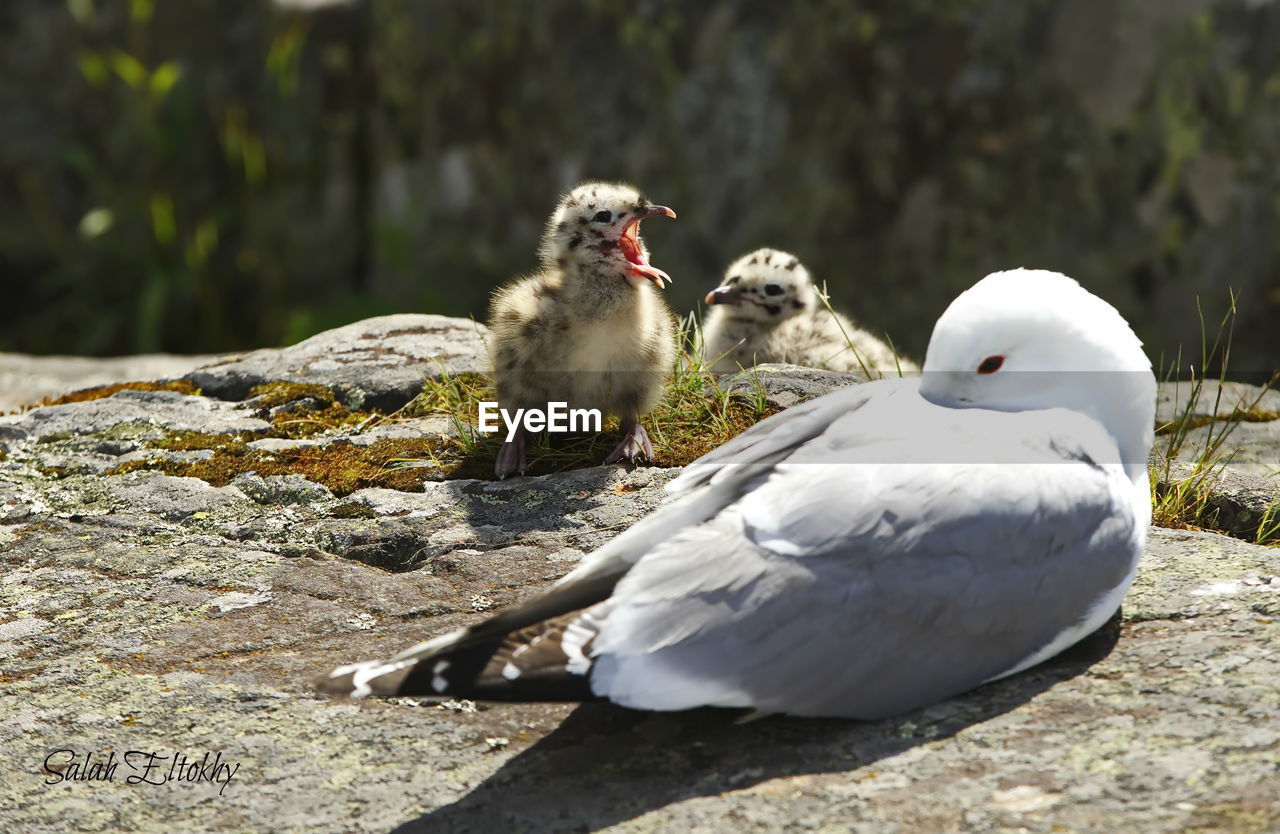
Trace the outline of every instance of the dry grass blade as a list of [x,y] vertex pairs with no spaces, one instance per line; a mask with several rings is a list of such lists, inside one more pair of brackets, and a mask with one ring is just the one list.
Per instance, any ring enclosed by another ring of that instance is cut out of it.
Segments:
[[[815,287],[815,291],[826,310],[831,314],[845,341],[867,379],[878,379],[886,377],[881,369],[869,369],[861,353],[856,347],[852,338],[846,330],[839,316],[831,305],[826,283],[824,280],[821,290]],[[899,377],[903,376],[900,354],[886,332],[884,338],[886,343],[893,354],[896,372]]]

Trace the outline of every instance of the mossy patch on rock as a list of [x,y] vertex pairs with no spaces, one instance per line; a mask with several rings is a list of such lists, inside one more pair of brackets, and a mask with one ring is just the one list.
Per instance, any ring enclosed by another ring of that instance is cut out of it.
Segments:
[[[438,438],[382,439],[363,447],[340,441],[325,446],[269,451],[250,448],[242,437],[188,435],[165,440],[171,448],[211,448],[214,454],[205,460],[182,461],[160,458],[131,461],[109,470],[108,475],[141,470],[154,470],[177,476],[198,478],[216,486],[226,485],[238,476],[252,473],[262,477],[297,474],[326,487],[339,497],[366,487],[377,487],[407,491],[420,491],[425,481],[441,479],[443,464],[459,462],[450,456],[450,446]],[[413,463],[432,460],[433,465],[417,466]]]
[[122,390],[156,391],[165,390],[193,396],[200,395],[200,389],[189,380],[181,379],[160,382],[148,381],[136,381],[117,383],[83,389],[51,398],[44,398],[37,405],[41,407],[88,401],[109,397]]
[[257,416],[271,421],[273,428],[263,436],[294,439],[309,437],[327,430],[354,426],[383,416],[379,410],[356,410],[343,405],[333,390],[323,385],[288,382],[273,382],[252,387],[249,398],[243,402],[244,406],[255,410]]
[[[419,492],[427,481],[461,478],[492,478],[492,465],[503,439],[501,434],[482,434],[474,428],[479,402],[495,398],[491,377],[477,373],[465,373],[428,380],[422,393],[393,417],[447,414],[453,419],[455,434],[406,438],[382,438],[361,446],[340,437],[324,442],[325,432],[351,431],[389,419],[378,410],[354,410],[342,404],[333,390],[321,385],[277,381],[253,387],[243,405],[271,422],[268,431],[229,433],[170,431],[149,446],[171,452],[213,452],[199,460],[162,455],[132,460],[108,470],[107,475],[148,469],[178,476],[199,478],[215,486],[224,486],[240,475],[254,474],[260,477],[297,474],[325,487],[340,497],[367,486]],[[658,407],[644,419],[655,445],[655,466],[681,467],[704,455],[778,409],[762,402],[727,394],[711,385],[703,374],[689,371],[677,373]],[[545,436],[530,445],[528,475],[540,475],[602,464],[618,440],[618,420],[611,419],[600,434]],[[282,449],[255,449],[249,443],[270,438],[286,440],[317,439],[317,445]],[[289,408],[305,402],[307,408]]]
[[367,519],[376,518],[380,515],[368,505],[357,501],[346,501],[330,509],[327,514],[330,518],[351,519]]
[[[449,457],[439,438],[385,439],[360,447],[340,439],[323,446],[268,451],[251,448],[249,442],[270,438],[299,439],[380,419],[381,412],[352,410],[338,402],[335,393],[326,386],[288,382],[274,382],[254,387],[246,404],[272,423],[267,431],[232,434],[189,431],[167,431],[164,437],[150,444],[154,448],[176,452],[209,451],[214,454],[199,460],[180,460],[163,456],[134,460],[108,470],[108,475],[148,469],[182,477],[195,477],[220,487],[237,477],[251,473],[263,477],[296,474],[329,488],[335,495],[344,495],[369,485],[402,490],[420,490],[424,480],[440,477],[439,467],[401,466],[401,462],[437,458],[440,452]],[[323,407],[304,411],[281,410],[303,400]]]
[[252,387],[250,399],[246,401],[246,405],[260,409],[267,410],[301,400],[311,399],[327,405],[335,402],[336,397],[331,388],[317,384],[307,384],[283,381],[278,381]]
[[1157,423],[1155,430],[1157,435],[1165,435],[1177,430],[1189,431],[1209,425],[1226,423],[1234,421],[1250,423],[1261,423],[1280,420],[1280,412],[1264,409],[1252,408],[1250,409],[1238,409],[1224,417],[1209,415],[1198,415],[1190,416],[1181,421]]

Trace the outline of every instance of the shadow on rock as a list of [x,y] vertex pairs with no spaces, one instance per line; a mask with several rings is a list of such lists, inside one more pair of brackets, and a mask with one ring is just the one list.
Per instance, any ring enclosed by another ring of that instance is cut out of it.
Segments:
[[[467,497],[463,504],[467,521],[475,528],[491,527],[500,528],[515,541],[530,533],[581,530],[584,534],[596,531],[607,538],[619,532],[612,527],[625,527],[634,522],[634,500],[615,495],[606,488],[615,473],[615,467],[596,466],[541,476],[518,477],[500,481],[478,480],[467,482],[461,490]],[[593,511],[598,517],[588,523],[574,517]],[[610,525],[611,515],[619,515],[620,525]]]
[[555,731],[521,753],[460,800],[395,828],[395,834],[433,834],[440,832],[596,831],[681,801],[744,789],[768,780],[806,774],[850,772],[924,743],[948,737],[1015,709],[1051,687],[1076,676],[1111,652],[1120,631],[1111,623],[1060,656],[1025,673],[904,716],[872,722],[829,719],[771,718],[743,724],[734,723],[740,712],[706,708],[682,713],[649,713],[628,710],[601,702],[581,705]]

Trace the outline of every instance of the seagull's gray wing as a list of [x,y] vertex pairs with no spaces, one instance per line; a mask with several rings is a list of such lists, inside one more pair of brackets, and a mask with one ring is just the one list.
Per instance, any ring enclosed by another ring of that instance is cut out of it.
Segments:
[[788,409],[759,422],[741,434],[690,464],[682,474],[667,486],[670,492],[685,492],[724,476],[728,467],[732,471],[743,467],[749,474],[784,460],[798,448],[829,430],[837,419],[857,410],[874,398],[893,395],[898,392],[914,394],[918,387],[919,379],[906,380],[892,379],[853,385]]
[[[680,709],[699,705],[748,706],[764,712],[875,718],[934,702],[1014,670],[1046,649],[1061,650],[1063,634],[1081,638],[1111,615],[1130,578],[1146,532],[1131,484],[1119,465],[1095,463],[1118,451],[1040,434],[1032,426],[1022,441],[1022,463],[896,463],[779,465],[770,477],[708,523],[681,532],[639,560],[591,616],[600,623],[593,645],[592,691],[624,705],[653,709]],[[1028,415],[1007,415],[1010,424]]]
[[684,472],[667,485],[667,491],[684,494],[681,500],[670,503],[639,522],[586,558],[581,566],[557,583],[562,587],[605,575],[620,576],[638,559],[682,529],[705,522],[750,491],[773,471],[775,466],[798,453],[808,444],[824,445],[821,440],[825,432],[832,432],[838,421],[848,422],[866,403],[902,396],[918,401],[918,380],[882,380],[849,387],[781,412],[766,419],[689,465]]

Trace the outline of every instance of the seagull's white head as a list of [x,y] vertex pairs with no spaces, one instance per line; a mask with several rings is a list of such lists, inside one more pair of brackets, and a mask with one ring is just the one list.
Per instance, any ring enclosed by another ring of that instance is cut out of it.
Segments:
[[672,280],[667,274],[649,263],[649,253],[638,233],[641,220],[655,216],[676,217],[675,212],[665,206],[653,205],[632,186],[620,183],[588,182],[576,187],[562,198],[548,223],[542,246],[543,261],[548,266],[576,266],[581,271],[611,279],[615,276],[639,287],[647,280],[662,288]]
[[1014,411],[1065,407],[1094,417],[1117,441],[1125,465],[1144,467],[1153,439],[1156,381],[1140,341],[1116,309],[1063,274],[1042,270],[1016,269],[990,274],[955,299],[935,324],[924,364],[920,392],[927,399],[941,405]]
[[772,325],[814,308],[818,301],[808,271],[794,255],[771,248],[761,248],[739,258],[728,267],[721,285],[707,295],[704,300],[707,305],[724,305],[732,318]]

